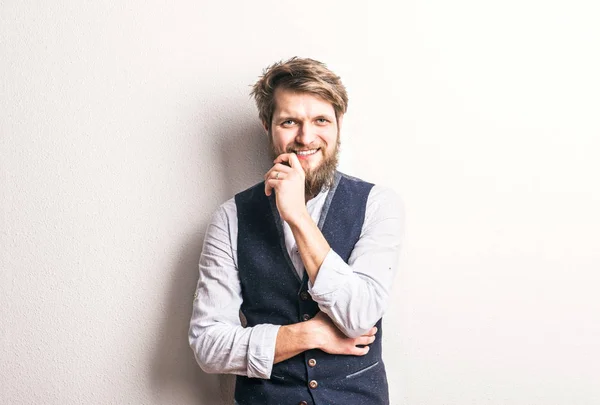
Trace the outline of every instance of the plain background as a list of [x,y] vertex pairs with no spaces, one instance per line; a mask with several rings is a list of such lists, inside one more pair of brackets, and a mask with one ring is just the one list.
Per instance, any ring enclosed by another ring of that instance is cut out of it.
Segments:
[[600,273],[600,78],[600,15],[597,1],[453,1],[431,0],[391,2],[305,1],[56,1],[50,2],[3,0],[0,4],[0,266],[0,402],[4,404],[222,404],[231,398],[231,378],[204,374],[195,363],[186,340],[203,234],[213,210],[236,192],[259,181],[268,167],[267,149],[248,87],[268,64],[297,55],[322,60],[345,80],[351,98],[342,136],[342,169],[350,174],[394,188],[404,197],[407,214],[406,242],[385,327],[384,347],[393,404],[427,405],[508,404],[513,405],[600,404]]

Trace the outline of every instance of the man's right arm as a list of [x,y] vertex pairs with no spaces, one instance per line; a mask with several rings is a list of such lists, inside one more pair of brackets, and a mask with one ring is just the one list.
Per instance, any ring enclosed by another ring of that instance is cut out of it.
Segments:
[[239,316],[242,299],[241,288],[237,268],[237,213],[234,199],[230,199],[215,212],[207,229],[199,265],[199,278],[194,298],[188,338],[196,359],[201,368],[207,373],[221,373],[242,375],[259,378],[269,378],[272,368],[276,337],[279,329],[278,325],[263,324],[252,327],[242,327]]

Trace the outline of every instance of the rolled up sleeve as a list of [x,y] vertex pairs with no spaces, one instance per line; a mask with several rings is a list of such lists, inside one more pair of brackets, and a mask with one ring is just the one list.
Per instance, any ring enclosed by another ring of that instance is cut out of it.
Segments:
[[236,263],[236,247],[232,239],[237,237],[237,226],[235,204],[234,200],[230,200],[217,209],[207,229],[203,248],[199,263],[199,278],[194,298],[188,337],[190,346],[199,365],[206,373],[219,373],[243,375],[253,378],[270,378],[275,352],[276,338],[280,325],[262,324],[251,327],[243,327],[240,320],[240,309],[242,302],[241,288]]
[[320,267],[314,284],[309,283],[309,292],[321,310],[327,314],[344,334],[350,337],[357,337],[368,331],[383,315],[388,306],[390,289],[397,270],[404,231],[404,205],[401,198],[391,189],[375,186],[371,191],[367,203],[365,218],[359,240],[353,250],[347,263],[334,251],[330,250]]

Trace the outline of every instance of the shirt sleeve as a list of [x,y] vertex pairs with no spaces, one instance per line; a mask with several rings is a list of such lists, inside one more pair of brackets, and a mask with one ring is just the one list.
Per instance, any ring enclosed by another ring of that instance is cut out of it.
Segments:
[[207,373],[222,373],[242,375],[255,378],[269,379],[274,359],[276,338],[279,329],[279,325],[263,324],[252,327],[243,327],[240,318],[240,309],[242,302],[242,297],[236,262],[237,218],[235,203],[233,198],[222,205],[213,216],[207,229],[199,265],[199,278],[196,291],[194,295],[193,308],[188,337],[190,346],[200,367]]
[[363,226],[360,237],[353,250],[347,263],[331,249],[319,269],[314,284],[309,283],[309,292],[321,310],[327,314],[344,334],[350,337],[357,337],[368,331],[383,315],[387,307],[393,279],[396,274],[404,231],[404,206],[402,200],[392,189],[374,185],[368,198]]

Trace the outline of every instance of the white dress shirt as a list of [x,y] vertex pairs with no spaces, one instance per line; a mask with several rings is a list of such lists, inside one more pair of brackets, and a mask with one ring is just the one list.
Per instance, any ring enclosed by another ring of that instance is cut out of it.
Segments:
[[[199,263],[199,279],[194,299],[189,332],[190,345],[201,368],[206,372],[235,374],[258,378],[270,378],[275,352],[276,338],[280,325],[260,324],[253,327],[243,327],[240,318],[242,297],[237,265],[237,209],[233,197],[220,206],[214,214],[206,232],[203,249]],[[365,216],[360,237],[346,263],[331,249],[319,269],[314,285],[310,281],[308,291],[321,310],[327,314],[342,332],[351,337],[360,336],[370,329],[383,315],[389,299],[389,293],[396,271],[404,228],[404,212],[402,200],[391,189],[376,185],[372,188],[367,201]],[[305,270],[291,230],[288,224],[283,222],[286,249],[301,280]],[[325,190],[307,202],[307,209],[314,222],[318,222],[329,190]]]

